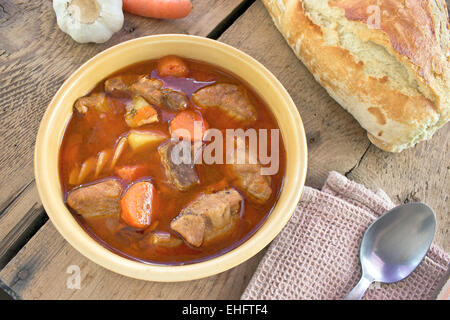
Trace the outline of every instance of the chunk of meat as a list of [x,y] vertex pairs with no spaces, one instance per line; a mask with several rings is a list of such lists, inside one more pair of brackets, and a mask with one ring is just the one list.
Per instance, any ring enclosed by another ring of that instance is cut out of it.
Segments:
[[108,108],[104,93],[93,93],[88,96],[85,96],[80,98],[76,101],[74,106],[77,111],[82,114],[86,114],[90,109],[94,109],[97,111],[101,112],[105,112],[109,109]]
[[187,242],[193,246],[198,247],[202,245],[207,244],[230,232],[236,224],[239,218],[240,205],[243,200],[242,196],[234,189],[228,189],[210,194],[204,194],[200,196],[181,211],[179,215],[170,224],[171,228],[183,237]]
[[244,122],[254,122],[257,118],[257,113],[255,108],[251,103],[245,90],[240,86],[232,84],[220,83],[222,84],[216,84],[200,89],[192,95],[193,101],[202,108],[213,107],[219,108],[229,115],[233,119]]
[[180,234],[187,242],[193,246],[198,247],[202,245],[205,237],[206,227],[206,219],[201,215],[189,214],[185,214],[176,218],[170,224],[172,229]]
[[113,178],[87,186],[83,186],[73,190],[68,194],[67,201],[68,206],[84,217],[109,216],[119,215],[120,211],[120,199],[123,189],[122,184]]
[[155,79],[150,78],[147,76],[141,76],[135,83],[131,85],[130,89],[134,94],[142,96],[146,100],[151,104],[158,106],[163,105],[164,99],[163,94],[160,89],[161,89],[163,85],[162,81]]
[[161,90],[162,94],[163,93],[165,104],[168,109],[172,111],[181,111],[186,109],[187,107],[187,99],[184,93],[179,91],[177,91],[170,89],[166,88]]
[[113,95],[120,96],[126,96],[130,94],[130,91],[128,87],[123,80],[122,76],[118,76],[116,77],[110,78],[106,80],[104,85],[105,89],[105,92],[107,92]]
[[261,165],[257,164],[231,164],[227,165],[229,170],[235,178],[235,182],[237,187],[241,189],[249,198],[249,200],[259,204],[263,204],[268,201],[272,193],[271,182],[271,177],[266,175],[261,175]]
[[239,163],[236,161],[229,161],[228,158],[226,167],[227,171],[234,179],[233,183],[246,194],[251,201],[259,204],[263,204],[268,201],[272,193],[271,182],[271,177],[267,175],[262,175],[261,172],[262,165],[258,162],[256,154],[251,154],[249,148],[245,148],[241,151],[245,153],[245,159],[244,163]]
[[135,96],[131,102],[125,107],[127,111],[125,115],[125,120],[128,126],[132,128],[138,127],[147,124],[158,122],[158,113],[145,99],[140,96]]
[[183,163],[177,164],[172,161],[172,153],[173,149],[178,143],[170,142],[165,144],[158,149],[161,159],[161,161],[165,169],[166,175],[168,179],[178,190],[183,191],[187,190],[194,185],[200,183],[198,175],[193,164],[187,164]]

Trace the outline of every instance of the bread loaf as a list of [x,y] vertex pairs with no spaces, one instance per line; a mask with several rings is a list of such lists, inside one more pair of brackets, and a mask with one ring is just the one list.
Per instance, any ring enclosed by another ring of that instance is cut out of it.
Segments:
[[448,14],[445,0],[263,0],[277,27],[296,54],[313,74],[315,78],[341,106],[351,113],[366,130],[372,143],[386,151],[399,152],[431,137],[436,130],[448,122],[450,111],[450,39]]

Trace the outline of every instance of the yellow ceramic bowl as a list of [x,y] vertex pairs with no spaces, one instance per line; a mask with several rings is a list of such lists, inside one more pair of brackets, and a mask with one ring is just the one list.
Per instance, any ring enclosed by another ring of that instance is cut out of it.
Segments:
[[[181,35],[158,35],[136,39],[122,43],[102,52],[88,61],[69,77],[58,91],[51,102],[41,122],[37,138],[35,152],[35,175],[38,191],[44,207],[53,224],[66,240],[83,255],[105,268],[130,277],[147,280],[169,282],[191,280],[209,276],[225,271],[249,259],[267,245],[281,230],[290,218],[299,199],[305,182],[307,163],[307,148],[305,134],[301,119],[295,105],[287,92],[276,78],[261,64],[241,51],[220,42],[200,37]],[[117,70],[138,62],[161,57],[169,54],[173,54],[202,61],[219,66],[234,73],[249,83],[270,107],[279,124],[287,153],[287,164],[284,183],[281,194],[272,212],[258,231],[245,242],[231,251],[215,258],[202,262],[179,266],[154,265],[135,261],[122,257],[105,248],[88,235],[73,217],[64,204],[58,169],[58,154],[65,129],[71,117],[73,104],[76,99],[88,93],[99,82]]]

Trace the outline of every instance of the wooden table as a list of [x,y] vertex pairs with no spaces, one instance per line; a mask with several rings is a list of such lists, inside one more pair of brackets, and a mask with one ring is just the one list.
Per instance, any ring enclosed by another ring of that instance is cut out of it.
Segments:
[[[274,26],[264,7],[259,1],[233,0],[194,0],[194,9],[187,18],[176,21],[161,21],[126,15],[123,29],[104,45],[79,45],[59,30],[49,1],[2,0],[0,7],[0,180],[0,284],[12,297],[27,299],[164,299],[168,298],[215,299],[238,299],[262,257],[263,252],[235,268],[221,274],[201,280],[179,283],[161,283],[133,280],[108,271],[88,260],[76,251],[60,236],[46,216],[36,191],[33,173],[33,148],[39,122],[51,98],[66,78],[85,61],[106,48],[126,40],[146,35],[166,33],[184,33],[210,37],[237,47],[260,61],[276,75],[290,93],[299,110],[307,132],[309,152],[308,186],[321,187],[330,170],[335,170],[373,189],[382,188],[397,202],[424,201],[434,208],[438,219],[438,229],[435,242],[450,252],[449,224],[449,125],[435,134],[434,138],[400,154],[386,153],[371,145],[358,123],[333,100],[296,58]],[[67,289],[67,267],[77,264],[81,270],[81,290]]]

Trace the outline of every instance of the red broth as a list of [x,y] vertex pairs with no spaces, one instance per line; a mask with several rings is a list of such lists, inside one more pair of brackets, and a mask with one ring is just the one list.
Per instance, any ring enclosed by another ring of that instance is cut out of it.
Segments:
[[[194,247],[185,242],[175,247],[163,247],[146,243],[143,239],[151,232],[167,232],[181,239],[170,227],[170,222],[191,202],[200,194],[218,191],[226,187],[234,187],[232,178],[227,175],[222,164],[200,164],[195,166],[201,182],[186,191],[180,191],[169,184],[157,150],[135,153],[126,150],[115,165],[145,164],[147,169],[144,175],[134,180],[151,180],[156,188],[159,200],[157,208],[158,224],[147,229],[136,229],[126,225],[119,217],[96,217],[86,218],[71,210],[79,223],[91,236],[104,246],[117,254],[136,260],[160,264],[186,264],[209,259],[224,253],[234,248],[250,237],[264,221],[270,213],[276,202],[282,187],[286,164],[284,147],[280,133],[279,168],[277,173],[271,176],[272,193],[269,200],[261,205],[248,200],[242,192],[244,198],[237,227],[219,241],[199,247]],[[165,87],[185,92],[188,102],[188,109],[200,112],[211,128],[222,130],[237,128],[278,129],[277,122],[265,102],[253,91],[251,87],[238,77],[216,66],[189,59],[184,59],[190,70],[186,78],[177,78],[173,77],[159,78],[157,70],[157,60],[152,60],[132,65],[117,72],[108,78],[119,75],[131,83],[141,75],[146,74],[163,81]],[[126,134],[130,129],[124,119],[125,107],[130,99],[126,97],[116,97],[106,94],[106,100],[110,110],[96,117],[89,117],[80,113],[75,109],[65,132],[59,156],[59,169],[62,188],[66,199],[69,192],[78,186],[69,184],[70,172],[74,166],[80,166],[88,157],[94,157],[102,150],[114,148],[118,138]],[[228,83],[240,85],[248,92],[249,99],[256,108],[258,115],[257,120],[249,125],[244,125],[226,116],[219,108],[201,109],[191,99],[191,94],[203,87],[214,83]],[[177,114],[162,107],[155,107],[160,117],[160,122],[144,125],[138,129],[149,129],[164,133],[170,138],[168,124]],[[105,172],[94,178],[90,176],[82,185],[88,185],[115,175],[114,172]],[[105,79],[96,86],[91,93],[103,92]],[[121,181],[125,188],[132,182]]]

